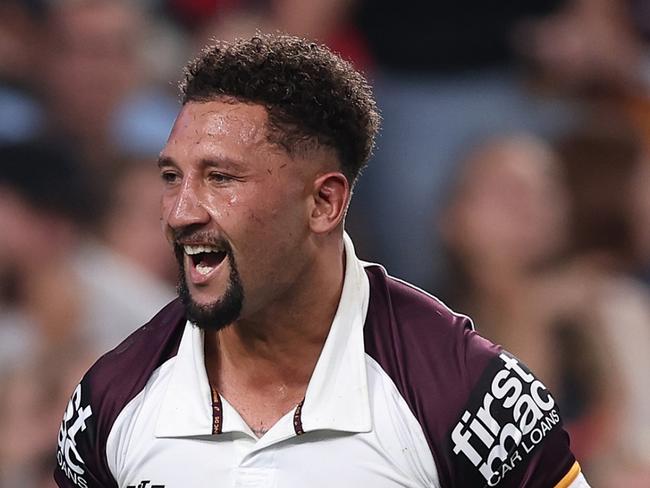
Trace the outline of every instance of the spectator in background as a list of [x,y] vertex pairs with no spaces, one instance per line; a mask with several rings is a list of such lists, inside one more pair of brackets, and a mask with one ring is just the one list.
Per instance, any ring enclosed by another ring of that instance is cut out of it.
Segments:
[[142,66],[139,62],[138,51],[143,28],[140,13],[133,2],[108,0],[85,0],[77,1],[65,0],[51,4],[49,15],[49,51],[44,60],[43,90],[47,100],[50,119],[49,126],[50,135],[65,142],[82,156],[83,161],[101,169],[114,154],[108,138],[111,117],[118,105],[142,80]]
[[164,68],[165,64],[172,64],[175,74],[178,63],[174,61],[177,50],[169,49],[169,41],[161,42],[161,35],[173,39],[174,28],[160,28],[166,24],[156,16],[145,17],[146,12],[141,4],[123,0],[64,0],[53,2],[42,0],[10,0],[0,4],[0,143],[40,138],[65,146],[94,174],[96,200],[103,200],[110,191],[109,175],[115,162],[123,157],[155,157],[164,143],[179,107]]
[[65,0],[51,4],[48,16],[49,34],[49,50],[44,62],[43,91],[49,114],[48,137],[63,142],[80,155],[83,162],[93,168],[99,186],[111,172],[114,159],[127,155],[143,156],[157,153],[163,144],[179,107],[175,97],[156,85],[149,72],[151,58],[171,55],[166,52],[160,52],[149,44],[150,52],[146,52],[145,39],[156,23],[145,21],[144,11],[138,3],[125,0]]
[[568,0],[551,16],[526,25],[520,32],[518,47],[520,55],[531,62],[531,82],[538,86],[543,85],[544,89],[581,97],[600,97],[614,93],[638,91],[647,80],[643,41],[640,30],[644,21],[642,15],[633,15],[639,11],[636,0]]
[[3,227],[12,231],[2,235],[3,260],[7,274],[13,277],[14,305],[40,327],[35,340],[46,338],[63,344],[69,341],[67,330],[80,332],[93,350],[106,350],[114,346],[131,331],[144,322],[152,310],[168,301],[173,294],[171,290],[133,268],[133,265],[84,232],[88,221],[97,218],[94,208],[86,202],[90,200],[87,172],[66,153],[48,144],[25,143],[0,148],[3,170],[0,175],[3,189]]
[[646,151],[642,157],[632,177],[632,190],[630,194],[632,236],[635,262],[635,273],[644,283],[648,287],[650,287],[650,157]]
[[454,264],[443,295],[457,309],[475,317],[478,329],[482,334],[512,350],[526,361],[556,392],[560,382],[553,357],[555,352],[547,327],[549,308],[546,304],[539,311],[538,290],[533,290],[533,277],[556,260],[566,244],[568,236],[568,196],[557,160],[551,148],[542,141],[526,134],[492,139],[475,147],[462,164],[460,178],[452,193],[442,224],[442,231],[449,250],[449,258]]
[[571,239],[571,253],[592,256],[614,271],[631,272],[634,264],[634,246],[630,214],[630,195],[634,179],[644,155],[643,147],[637,132],[623,114],[611,107],[602,107],[598,110],[592,111],[590,120],[581,126],[559,138],[556,144],[568,187],[572,212]]
[[78,342],[74,337],[79,335],[80,292],[70,261],[72,250],[80,244],[81,238],[77,222],[88,218],[84,211],[90,207],[84,202],[84,176],[74,161],[54,147],[34,144],[18,144],[0,148],[2,167],[0,174],[0,225],[4,231],[0,234],[0,270],[4,292],[2,307],[2,347],[7,349],[1,355],[6,362],[12,356],[17,361],[43,350]]
[[83,293],[70,260],[71,250],[77,246],[81,238],[75,221],[89,217],[82,212],[88,207],[83,205],[83,177],[75,163],[66,155],[52,147],[39,145],[14,145],[0,147],[1,169],[0,176],[0,278],[3,293],[0,302],[0,426],[5,441],[0,449],[0,486],[36,486],[45,467],[44,458],[51,450],[51,435],[56,435],[57,421],[54,414],[92,357],[95,344],[82,323]]
[[192,34],[194,49],[202,47],[210,38],[229,39],[240,37],[249,37],[257,32],[284,32],[325,43],[344,57],[354,62],[358,68],[367,68],[370,63],[366,46],[358,30],[353,23],[353,14],[358,0],[222,0],[190,2],[182,0],[166,0],[167,11]]
[[175,284],[177,280],[177,266],[168,244],[162,236],[160,221],[160,178],[155,164],[150,158],[141,160],[126,160],[115,170],[113,190],[107,206],[106,215],[100,231],[103,242],[141,274],[168,284]]
[[4,441],[0,447],[0,485],[4,487],[19,488],[34,488],[56,487],[51,478],[53,466],[52,454],[53,444],[52,440],[56,438],[60,422],[61,405],[66,402],[71,390],[94,358],[85,344],[76,343],[74,347],[66,347],[47,351],[8,371],[0,369],[0,386],[2,393],[0,400],[0,430],[3,434]]
[[42,47],[43,7],[39,1],[4,0],[0,5],[0,142],[17,142],[34,136],[41,131],[44,117],[43,110],[37,97],[35,73]]
[[[7,440],[0,452],[0,486],[51,486],[51,454],[60,422],[60,410],[74,385],[94,357],[116,345],[173,296],[173,287],[159,275],[170,278],[155,250],[164,245],[157,213],[150,213],[151,204],[157,208],[158,196],[145,204],[147,190],[159,182],[119,169],[123,158],[146,158],[154,175],[154,159],[165,140],[179,104],[151,85],[143,73],[146,67],[139,56],[145,31],[140,9],[133,2],[105,0],[68,0],[50,3],[34,15],[20,2],[2,3],[0,9],[13,15],[0,17],[0,45],[5,27],[26,48],[16,47],[23,70],[2,70],[1,79],[12,83],[0,85],[0,141],[26,141],[18,144],[0,146],[0,224],[4,228],[0,241],[0,383],[3,393],[0,403],[0,428]],[[5,86],[20,86],[19,94],[34,92],[45,101],[44,110],[33,101],[38,123],[46,112],[48,125],[32,123],[25,130],[21,112],[3,96]],[[127,215],[142,217],[138,224],[125,222],[119,213],[128,204],[140,210]],[[17,21],[29,12],[30,31]],[[49,39],[37,50],[39,36]],[[13,58],[1,58],[2,69]]]
[[650,425],[647,421],[647,414],[650,409],[650,393],[647,387],[647,376],[650,366],[650,289],[639,280],[646,231],[638,231],[648,224],[644,201],[648,199],[648,189],[642,175],[647,169],[647,151],[630,122],[618,112],[598,113],[592,124],[566,135],[557,145],[566,173],[572,198],[573,220],[572,257],[589,261],[600,270],[601,279],[590,284],[596,293],[589,304],[590,329],[599,331],[606,350],[608,368],[614,371],[619,396],[615,400],[616,414],[610,441],[599,446],[593,442],[592,450],[594,478],[603,486],[647,486],[650,482]]
[[642,148],[639,162],[632,175],[632,190],[629,196],[630,211],[629,215],[631,220],[634,264],[635,274],[650,288],[650,190],[650,131],[650,98],[630,97],[623,105],[625,112],[629,117],[641,140]]
[[596,486],[628,486],[646,486],[648,479],[648,432],[645,416],[650,406],[646,377],[650,367],[647,352],[650,346],[650,310],[647,291],[629,273],[630,256],[627,197],[630,193],[633,172],[641,156],[639,143],[619,125],[615,134],[590,130],[568,134],[558,144],[558,154],[542,141],[520,136],[493,139],[473,150],[465,162],[443,222],[443,232],[454,265],[447,288],[447,299],[457,308],[475,316],[478,332],[509,348],[537,369],[548,384],[553,384],[576,452],[581,456]]
[[[456,265],[448,285],[447,297],[456,308],[474,316],[478,332],[508,348],[537,370],[546,384],[551,384],[558,395],[557,399],[572,436],[572,444],[589,466],[593,457],[590,448],[608,441],[613,414],[612,403],[616,390],[597,327],[589,320],[590,305],[597,291],[590,285],[601,276],[590,264],[577,261],[565,262],[561,259],[568,243],[569,197],[559,162],[550,146],[529,136],[509,136],[490,140],[474,149],[464,163],[460,178],[445,215],[443,231],[452,258]],[[579,348],[581,355],[575,356],[573,348]],[[578,431],[576,425],[585,426]]]
[[0,228],[0,281],[2,292],[0,303],[0,384],[3,394],[0,400],[0,429],[7,440],[0,451],[0,486],[34,486],[34,476],[43,471],[42,457],[46,451],[50,457],[59,424],[60,408],[92,358],[113,347],[129,333],[146,321],[152,310],[166,303],[174,293],[171,287],[162,284],[87,235],[81,222],[95,218],[92,206],[85,203],[89,197],[83,168],[65,152],[53,146],[37,142],[0,146]]
[[[351,223],[368,231],[374,247],[366,252],[387,263],[396,274],[435,291],[439,288],[445,265],[438,231],[429,224],[439,214],[444,204],[444,195],[457,170],[456,165],[462,149],[479,139],[505,132],[522,131],[553,135],[563,130],[575,118],[570,108],[552,97],[540,97],[529,91],[520,72],[519,57],[513,41],[524,23],[543,18],[566,2],[559,0],[540,0],[500,4],[499,9],[490,3],[470,1],[449,1],[435,2],[378,0],[361,2],[357,16],[359,29],[368,43],[375,68],[374,74],[377,97],[385,121],[374,159],[357,190],[357,205],[351,212]],[[387,187],[394,188],[389,197],[384,193]]]

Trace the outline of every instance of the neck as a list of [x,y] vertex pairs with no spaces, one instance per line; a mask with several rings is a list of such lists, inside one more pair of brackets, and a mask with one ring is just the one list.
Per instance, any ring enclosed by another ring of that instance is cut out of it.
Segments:
[[328,333],[339,302],[343,284],[345,266],[344,261],[343,242],[340,240],[324,249],[318,249],[317,258],[283,296],[257,313],[245,318],[216,333],[205,333],[206,365],[211,380],[218,386],[221,377],[233,371],[245,381],[262,385],[279,384],[290,386],[307,385]]

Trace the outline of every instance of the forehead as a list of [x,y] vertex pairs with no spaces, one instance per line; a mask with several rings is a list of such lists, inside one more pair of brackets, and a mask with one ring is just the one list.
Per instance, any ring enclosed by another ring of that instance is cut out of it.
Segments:
[[262,105],[216,100],[204,102],[188,102],[182,109],[171,131],[169,140],[186,139],[194,140],[196,143],[214,141],[227,141],[233,144],[242,145],[260,144],[267,141],[267,111]]

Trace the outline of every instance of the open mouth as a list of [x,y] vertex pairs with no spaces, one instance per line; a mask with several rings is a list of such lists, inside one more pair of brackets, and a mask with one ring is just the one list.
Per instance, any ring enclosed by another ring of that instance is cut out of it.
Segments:
[[183,248],[186,255],[188,255],[195,269],[200,275],[205,276],[209,275],[214,270],[223,262],[227,255],[226,251],[213,246],[205,245],[184,245]]

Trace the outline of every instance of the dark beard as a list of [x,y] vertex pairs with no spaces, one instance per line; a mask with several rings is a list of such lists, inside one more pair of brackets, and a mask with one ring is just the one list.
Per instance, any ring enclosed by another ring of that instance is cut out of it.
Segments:
[[244,295],[240,277],[229,246],[225,259],[229,259],[230,273],[228,286],[222,298],[212,303],[205,305],[199,304],[193,300],[187,284],[185,270],[182,247],[176,244],[175,252],[179,265],[179,278],[177,288],[178,294],[185,308],[187,318],[193,324],[206,331],[217,331],[221,330],[239,318],[242,308]]

